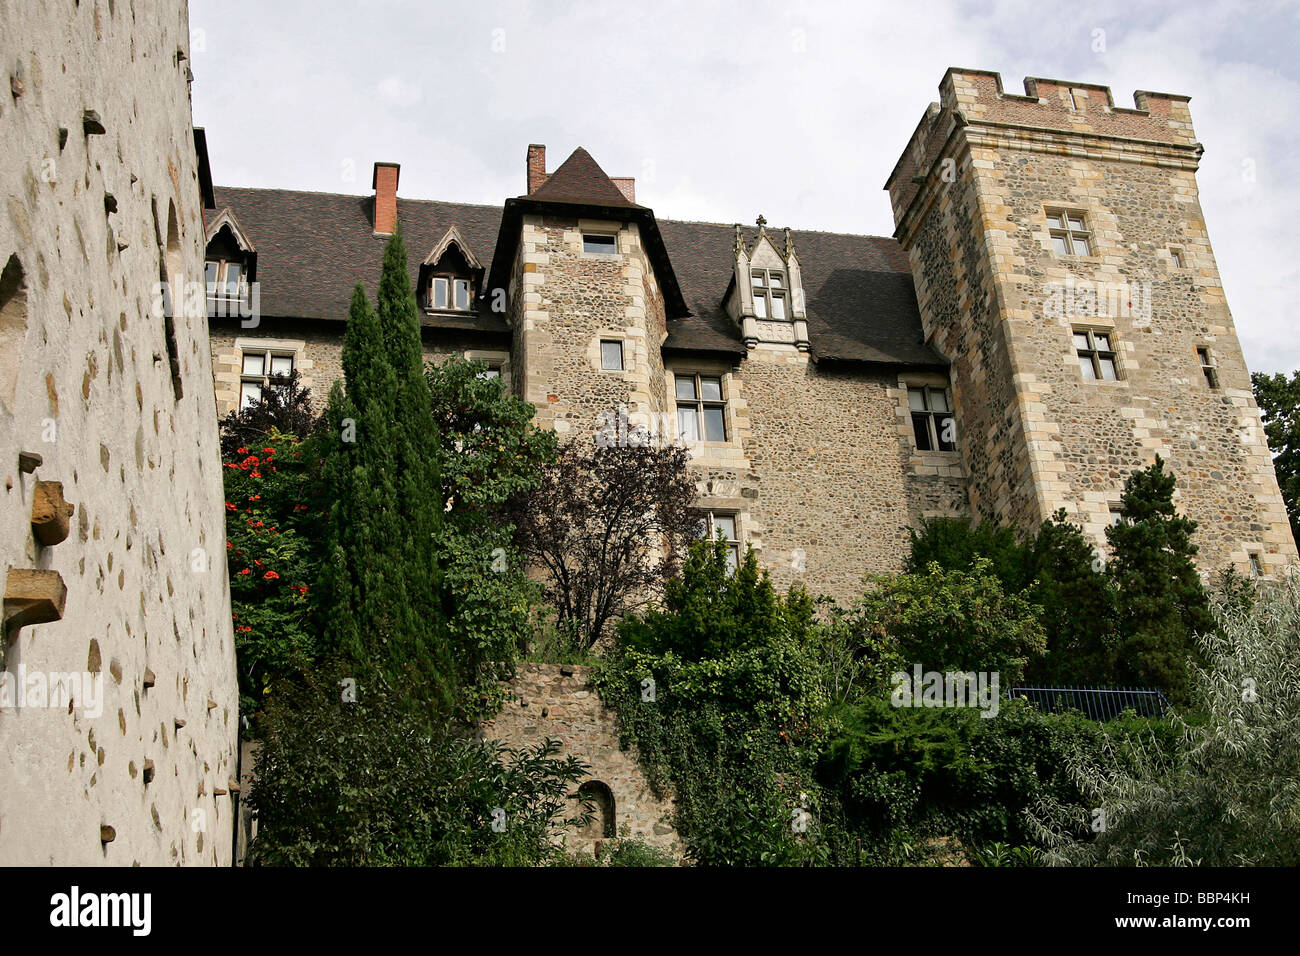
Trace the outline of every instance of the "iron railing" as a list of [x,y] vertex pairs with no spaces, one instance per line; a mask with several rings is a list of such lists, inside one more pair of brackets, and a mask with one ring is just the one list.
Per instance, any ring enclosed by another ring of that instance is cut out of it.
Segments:
[[1157,690],[1131,688],[1059,687],[1022,686],[1010,688],[1009,695],[1011,699],[1024,698],[1044,713],[1059,713],[1070,710],[1077,710],[1092,720],[1105,721],[1115,719],[1124,711],[1131,710],[1141,717],[1163,717],[1170,706],[1163,693]]

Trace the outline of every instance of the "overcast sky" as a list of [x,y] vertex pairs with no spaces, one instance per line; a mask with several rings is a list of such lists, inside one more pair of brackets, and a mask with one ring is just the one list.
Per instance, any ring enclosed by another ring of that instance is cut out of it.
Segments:
[[585,146],[610,176],[636,176],[637,199],[662,218],[751,223],[760,212],[775,226],[890,235],[894,225],[883,184],[949,65],[999,71],[1008,92],[1021,93],[1026,75],[1108,84],[1119,106],[1131,106],[1134,89],[1188,94],[1198,137],[1206,148],[1198,178],[1208,229],[1250,369],[1268,372],[1299,369],[1300,132],[1300,2],[1098,0],[1056,4],[1045,0],[842,2],[673,3],[378,0],[355,4],[320,0],[190,0],[194,124],[206,126],[215,183],[368,194],[374,160],[401,162],[400,196],[493,204],[523,192],[526,146],[543,142],[552,170],[576,147]]

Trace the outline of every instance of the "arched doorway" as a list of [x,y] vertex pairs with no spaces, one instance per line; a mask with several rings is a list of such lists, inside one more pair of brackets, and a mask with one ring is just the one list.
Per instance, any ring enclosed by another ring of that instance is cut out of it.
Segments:
[[591,821],[578,832],[580,837],[597,841],[616,837],[617,833],[615,817],[615,801],[612,791],[603,781],[591,780],[582,784],[578,790],[579,806],[581,810],[587,802],[591,805],[592,813]]

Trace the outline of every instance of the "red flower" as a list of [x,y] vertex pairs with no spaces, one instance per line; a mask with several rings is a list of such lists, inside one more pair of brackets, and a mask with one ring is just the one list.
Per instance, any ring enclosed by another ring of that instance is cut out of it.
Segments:
[[254,470],[250,473],[253,478],[260,478],[261,476],[260,472]]
[[237,510],[237,506],[231,502],[227,502],[226,507],[229,512],[233,512]]
[[273,455],[275,452],[275,448],[263,448],[262,451],[264,454]]
[[236,450],[236,454],[246,455],[249,451],[247,447],[241,447]]
[[247,633],[252,631],[251,627],[247,626],[241,626],[236,628],[236,633]]
[[247,575],[251,573],[251,570],[248,568],[244,568],[238,573],[241,575]]
[[268,580],[274,580],[279,579],[280,576],[275,571],[271,570],[265,573],[264,578]]
[[[249,496],[248,500],[253,501],[260,500],[262,496],[258,495],[252,495],[254,496]],[[234,506],[229,504],[228,503],[227,507],[234,511]]]
[[233,544],[229,539],[226,543],[226,547],[229,549],[233,549]]

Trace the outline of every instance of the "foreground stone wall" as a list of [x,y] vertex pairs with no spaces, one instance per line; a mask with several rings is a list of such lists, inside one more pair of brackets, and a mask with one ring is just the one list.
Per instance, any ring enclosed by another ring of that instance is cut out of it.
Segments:
[[[595,854],[610,832],[621,835],[625,826],[631,836],[681,857],[681,843],[669,820],[672,804],[655,796],[639,766],[634,751],[620,749],[616,715],[603,705],[590,681],[591,667],[520,663],[515,679],[506,685],[509,695],[504,707],[494,720],[483,723],[481,733],[485,739],[496,739],[514,748],[535,746],[548,737],[558,738],[563,744],[559,757],[576,756],[592,766],[589,779],[605,786],[613,797],[612,819],[604,820],[599,807],[592,825],[580,831],[569,831],[563,838],[569,851]],[[578,805],[575,790],[569,813]]]
[[[0,719],[0,865],[230,864],[232,850],[231,779],[236,777],[238,698],[224,544],[224,515],[206,317],[179,315],[168,321],[152,308],[156,283],[164,273],[174,281],[202,281],[203,233],[187,82],[188,25],[186,3],[142,0],[112,4],[53,0],[0,5],[0,59],[9,90],[0,103],[0,244],[0,514],[0,571],[9,619],[24,581],[62,582],[62,619],[12,628],[2,641],[6,696]],[[74,507],[66,540],[37,539],[31,520],[40,482],[62,482],[62,494]],[[41,456],[33,471],[19,468],[23,451]]]

